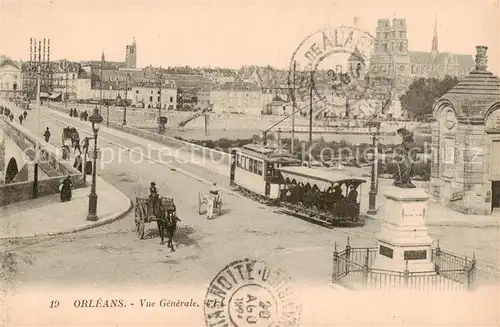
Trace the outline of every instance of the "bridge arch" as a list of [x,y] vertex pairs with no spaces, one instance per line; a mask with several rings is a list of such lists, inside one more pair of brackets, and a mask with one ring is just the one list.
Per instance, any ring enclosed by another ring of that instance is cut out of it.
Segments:
[[17,163],[16,159],[12,157],[8,162],[6,169],[5,176],[5,183],[9,183],[13,181],[19,172],[18,164]]

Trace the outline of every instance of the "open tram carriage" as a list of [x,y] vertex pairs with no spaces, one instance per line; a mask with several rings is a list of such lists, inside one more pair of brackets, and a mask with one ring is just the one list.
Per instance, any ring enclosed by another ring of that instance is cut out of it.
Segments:
[[341,172],[325,168],[314,168],[302,167],[302,162],[283,149],[254,144],[250,144],[237,149],[233,149],[231,153],[232,158],[230,176],[232,185],[237,187],[243,193],[266,203],[281,206],[284,211],[293,215],[331,225],[354,225],[362,224],[360,213],[361,185],[367,181],[348,176]]
[[307,218],[316,220],[331,225],[344,225],[361,224],[360,213],[360,199],[362,184],[366,182],[365,180],[356,178],[348,177],[340,172],[326,170],[319,168],[295,167],[284,167],[279,169],[282,179],[279,186],[280,190],[280,205],[287,209],[290,213],[301,215]]

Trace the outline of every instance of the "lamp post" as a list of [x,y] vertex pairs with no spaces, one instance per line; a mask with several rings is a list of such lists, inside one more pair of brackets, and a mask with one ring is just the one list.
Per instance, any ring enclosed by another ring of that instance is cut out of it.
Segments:
[[371,182],[369,194],[369,208],[367,213],[370,215],[377,215],[376,202],[376,198],[378,187],[378,142],[380,134],[380,127],[381,123],[377,121],[371,121],[367,124],[369,129],[369,133],[372,138],[372,143],[374,150],[373,160],[372,163]]
[[103,119],[99,112],[99,108],[94,109],[94,113],[90,116],[89,121],[91,122],[94,135],[94,158],[93,165],[92,178],[91,191],[89,195],[89,208],[88,213],[87,220],[92,221],[98,221],[97,212],[97,205],[96,182],[96,172],[97,164],[96,166],[98,152],[97,147],[97,137],[100,125]]
[[123,105],[124,105],[124,112],[123,121],[122,123],[124,126],[127,125],[126,115],[127,109],[127,103],[128,85],[128,80],[130,75],[127,73],[126,77],[125,88],[125,97]]
[[107,111],[106,115],[107,113],[106,119],[107,117],[106,126],[109,127],[109,112],[110,108],[109,107],[109,103],[106,105]]
[[86,170],[87,158],[89,147],[89,140],[92,138],[90,137],[85,137],[83,143],[84,141],[83,149],[84,147],[84,160],[82,168],[83,174],[83,178],[84,184],[86,187]]

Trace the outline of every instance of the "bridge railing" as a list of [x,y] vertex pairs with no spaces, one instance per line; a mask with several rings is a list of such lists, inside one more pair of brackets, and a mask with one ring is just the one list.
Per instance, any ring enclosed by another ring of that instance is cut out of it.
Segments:
[[[44,196],[59,193],[59,187],[64,179],[69,175],[72,181],[74,188],[80,188],[86,186],[83,180],[83,175],[71,165],[62,159],[58,153],[56,148],[40,139],[38,140],[40,147],[40,152],[39,169],[47,174],[48,178],[39,178],[38,183],[38,196]],[[29,161],[34,161],[35,155],[34,148],[38,137],[30,132],[22,126],[18,126],[4,119],[0,119],[0,124],[6,136],[17,139],[16,145],[23,151]],[[15,182],[15,179],[13,183],[4,184],[0,186],[0,206],[27,200],[33,198],[33,180]]]
[[378,248],[352,248],[348,243],[345,249],[339,252],[335,249],[333,255],[333,265],[332,282],[353,290],[383,290],[387,291],[405,289],[417,291],[442,290],[473,290],[476,285],[476,263],[475,259],[462,258],[450,253],[443,251],[438,247],[432,250],[432,261],[435,267],[434,271],[416,272],[410,272],[407,267],[402,271],[396,271],[371,268],[378,253]]

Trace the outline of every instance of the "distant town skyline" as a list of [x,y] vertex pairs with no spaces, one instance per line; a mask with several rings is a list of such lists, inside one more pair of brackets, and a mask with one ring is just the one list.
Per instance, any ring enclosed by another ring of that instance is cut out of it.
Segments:
[[374,35],[377,19],[405,18],[408,27],[409,51],[431,51],[435,15],[438,22],[439,51],[475,55],[475,45],[488,45],[488,69],[498,75],[499,39],[498,2],[461,3],[457,2],[409,2],[387,3],[371,2],[327,3],[274,2],[191,2],[122,2],[114,0],[104,2],[90,1],[4,1],[0,8],[0,53],[16,60],[29,60],[29,37],[40,39],[51,38],[51,60],[66,59],[75,61],[100,60],[103,50],[108,61],[125,61],[125,46],[135,37],[137,42],[137,66],[141,68],[149,65],[236,68],[253,65],[287,68],[293,52],[303,39],[318,29],[343,25],[351,25],[354,17],[359,17],[359,27]]

